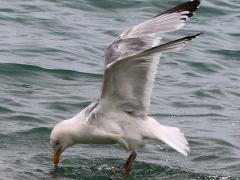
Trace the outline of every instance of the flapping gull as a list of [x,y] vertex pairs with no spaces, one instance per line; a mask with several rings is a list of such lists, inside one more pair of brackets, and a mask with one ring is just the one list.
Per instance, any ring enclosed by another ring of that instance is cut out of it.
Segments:
[[77,143],[86,144],[94,143],[97,144],[113,144],[118,143],[127,151],[131,153],[124,167],[124,175],[129,175],[133,163],[137,156],[137,152],[144,144],[144,139],[151,139],[163,142],[184,155],[187,156],[190,149],[184,135],[178,128],[161,125],[158,121],[148,116],[150,101],[150,97],[155,77],[160,54],[171,51],[174,51],[182,47],[191,40],[200,34],[200,33],[187,36],[165,44],[160,44],[160,39],[159,34],[177,30],[183,27],[187,19],[191,17],[200,4],[200,0],[192,0],[179,5],[158,15],[153,18],[131,28],[124,32],[107,47],[105,53],[105,65],[104,78],[101,92],[99,97],[77,115],[70,119],[62,121],[55,126],[51,133],[50,142],[54,150],[54,157],[53,161],[56,166],[59,162],[61,153],[68,147]]

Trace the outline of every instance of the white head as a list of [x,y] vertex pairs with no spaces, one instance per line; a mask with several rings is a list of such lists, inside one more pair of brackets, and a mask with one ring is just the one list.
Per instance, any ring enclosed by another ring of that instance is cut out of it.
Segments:
[[73,126],[71,120],[64,120],[57,124],[53,129],[51,133],[50,139],[50,143],[54,151],[54,156],[53,161],[54,165],[58,165],[60,158],[61,154],[65,149],[74,144],[75,144],[74,141],[73,131]]

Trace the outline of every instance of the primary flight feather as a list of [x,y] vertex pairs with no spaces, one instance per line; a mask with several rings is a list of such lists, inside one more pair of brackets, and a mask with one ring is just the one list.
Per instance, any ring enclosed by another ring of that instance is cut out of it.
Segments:
[[124,173],[127,177],[130,172],[138,151],[144,144],[144,139],[152,139],[163,142],[167,144],[177,151],[186,156],[188,155],[189,149],[188,143],[184,135],[178,128],[161,125],[158,121],[148,116],[150,104],[150,98],[160,56],[163,53],[177,50],[183,47],[187,43],[200,34],[200,33],[187,36],[164,44],[160,44],[161,34],[182,28],[187,20],[191,17],[200,4],[200,0],[192,0],[179,5],[160,14],[147,21],[133,27],[125,31],[108,46],[105,51],[105,66],[102,90],[98,98],[74,117],[60,122],[53,129],[51,133],[50,142],[54,150],[54,156],[53,161],[56,166],[59,162],[61,153],[68,147],[77,143],[86,144],[112,144],[119,143],[130,155],[124,166]]

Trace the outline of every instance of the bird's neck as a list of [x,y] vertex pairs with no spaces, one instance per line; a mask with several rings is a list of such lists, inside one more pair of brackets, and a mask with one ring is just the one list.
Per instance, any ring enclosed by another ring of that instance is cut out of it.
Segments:
[[80,121],[75,118],[71,118],[73,119],[66,120],[63,122],[62,123],[62,128],[64,132],[64,135],[67,136],[72,143],[72,145],[77,143],[84,144],[90,143],[91,140],[93,135],[93,127],[90,127],[87,123]]

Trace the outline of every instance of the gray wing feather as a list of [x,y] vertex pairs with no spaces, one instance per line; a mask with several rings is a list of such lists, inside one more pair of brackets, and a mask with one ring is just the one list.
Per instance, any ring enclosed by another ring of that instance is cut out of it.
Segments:
[[194,1],[189,1],[167,11],[147,21],[135,26],[124,32],[107,47],[105,51],[105,65],[104,80],[102,88],[102,92],[100,98],[100,103],[102,108],[109,108],[113,107],[135,116],[145,116],[148,114],[150,103],[150,97],[156,73],[157,66],[159,62],[160,53],[178,49],[184,46],[188,41],[200,34],[189,36],[161,45],[160,45],[160,38],[156,34],[163,33],[179,29],[184,26],[187,19],[192,16],[193,13],[201,2],[198,0],[192,0]]
[[156,72],[157,65],[159,61],[159,57],[152,59],[151,55],[146,57],[130,58],[127,60],[114,61],[113,64],[109,64],[105,70],[104,80],[101,98],[107,100],[104,105],[107,107],[111,106],[116,108],[127,113],[132,114],[136,116],[146,116],[148,112],[150,104],[150,97],[152,89],[154,79]]
[[200,1],[198,0],[194,0],[190,1],[181,4],[158,15],[153,18],[131,28],[123,33],[106,48],[105,53],[105,66],[110,63],[118,59],[134,54],[136,54],[142,50],[147,49],[151,47],[159,45],[161,38],[156,35],[172,31],[177,30],[183,27],[187,19],[192,16],[194,11],[199,7]]
[[188,42],[199,35],[200,33],[191,35],[171,42],[148,49],[143,51],[138,54],[133,55],[122,59],[119,59],[107,65],[104,75],[104,81],[102,90],[101,99],[105,99],[104,103],[106,107],[114,107],[124,112],[132,114],[136,116],[145,116],[148,114],[150,103],[150,97],[156,73],[157,66],[159,62],[159,57],[161,53],[170,51],[178,49],[183,46]]
[[110,46],[106,48],[105,53],[105,66],[115,60],[118,59],[132,55],[155,46],[159,45],[160,41],[160,38],[156,38],[156,37],[152,35],[148,35],[150,36],[147,36],[139,38],[128,38],[124,39],[120,38],[115,40]]

